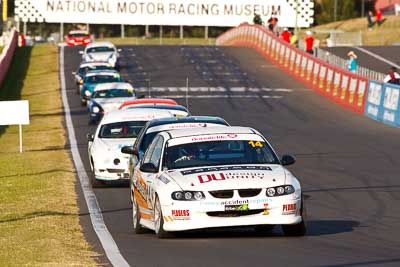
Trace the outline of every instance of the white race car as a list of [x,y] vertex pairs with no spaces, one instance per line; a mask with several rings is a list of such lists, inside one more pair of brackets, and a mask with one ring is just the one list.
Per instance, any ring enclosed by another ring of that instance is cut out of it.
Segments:
[[245,127],[211,127],[165,131],[158,134],[148,148],[139,164],[135,167],[131,182],[133,189],[132,220],[135,233],[142,233],[144,228],[153,229],[159,238],[168,236],[169,232],[218,227],[239,226],[255,226],[255,229],[266,230],[280,224],[285,235],[304,235],[306,231],[304,216],[304,204],[300,183],[292,173],[282,166],[295,163],[294,157],[285,154],[280,161],[265,138],[256,130]]
[[92,185],[96,186],[103,181],[110,181],[124,179],[129,179],[128,161],[129,159],[128,155],[120,153],[121,148],[128,145],[132,145],[136,139],[138,134],[146,122],[156,118],[169,117],[174,116],[169,112],[164,110],[150,109],[136,109],[134,110],[118,110],[107,113],[103,118],[97,128],[95,134],[88,134],[88,152],[91,168],[93,172],[92,179]]
[[86,46],[85,50],[83,51],[79,51],[80,54],[82,54],[82,61],[86,62],[101,61],[105,62],[104,61],[108,62],[111,66],[117,69],[119,68],[119,52],[123,51],[122,50],[115,47],[115,45],[108,41],[103,41],[105,42],[94,42]]
[[133,87],[130,83],[122,82],[114,82],[112,83],[104,83],[96,85],[88,103],[89,115],[89,123],[95,123],[99,122],[104,115],[109,112],[114,110],[118,110],[121,104],[128,100],[136,100],[136,95]]

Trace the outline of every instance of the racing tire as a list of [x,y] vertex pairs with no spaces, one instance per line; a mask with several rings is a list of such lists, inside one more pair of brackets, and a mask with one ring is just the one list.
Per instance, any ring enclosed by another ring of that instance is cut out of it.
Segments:
[[94,171],[95,167],[94,169],[94,164],[92,160],[91,158],[91,161],[92,165],[91,163],[92,174],[90,176],[92,188],[98,188],[102,186],[103,185],[102,181],[97,180],[95,177]]
[[135,198],[133,196],[132,209],[132,221],[133,229],[135,234],[142,234],[146,231],[145,230],[140,224],[140,220],[141,218],[138,204]]
[[166,238],[170,237],[170,234],[163,229],[164,221],[160,202],[158,196],[156,196],[154,207],[154,226],[155,232],[158,238]]
[[100,181],[96,179],[94,174],[92,174],[91,177],[91,182],[92,188],[98,188],[104,185],[103,184],[101,181]]
[[307,230],[306,223],[306,219],[305,221],[306,215],[306,211],[303,197],[302,195],[301,208],[300,213],[302,217],[302,221],[301,222],[297,224],[287,225],[282,225],[282,229],[285,236],[302,236],[306,235]]

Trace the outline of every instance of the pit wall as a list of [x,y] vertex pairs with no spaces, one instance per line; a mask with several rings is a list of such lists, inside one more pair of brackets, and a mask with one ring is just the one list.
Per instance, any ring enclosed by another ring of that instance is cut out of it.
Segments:
[[[400,86],[391,86],[375,81],[370,81],[365,77],[350,72],[329,64],[299,49],[277,37],[264,27],[257,25],[251,25],[244,23],[237,27],[231,29],[218,37],[215,43],[220,46],[242,46],[256,49],[263,56],[277,65],[291,76],[296,78],[315,91],[340,105],[357,113],[364,114],[369,117],[393,126],[400,127],[400,109],[398,101]],[[391,106],[390,116],[388,116],[387,106]],[[390,100],[390,104],[386,103]],[[389,124],[388,117],[391,122]]]
[[0,58],[0,86],[1,86],[6,76],[10,66],[15,50],[17,46],[18,38],[18,33],[15,28],[11,30],[11,33],[8,41],[1,53]]

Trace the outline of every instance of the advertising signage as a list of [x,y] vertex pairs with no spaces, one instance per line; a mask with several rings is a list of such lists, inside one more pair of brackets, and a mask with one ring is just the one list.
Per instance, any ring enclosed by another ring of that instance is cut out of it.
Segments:
[[306,0],[298,1],[297,16],[296,15],[296,0],[15,0],[15,14],[21,21],[28,22],[71,23],[110,24],[141,25],[173,25],[196,26],[236,26],[243,22],[251,22],[255,13],[260,15],[265,22],[273,15],[277,16],[279,25],[283,27],[294,27],[296,23],[300,27],[308,27],[313,23],[314,7],[313,0]]

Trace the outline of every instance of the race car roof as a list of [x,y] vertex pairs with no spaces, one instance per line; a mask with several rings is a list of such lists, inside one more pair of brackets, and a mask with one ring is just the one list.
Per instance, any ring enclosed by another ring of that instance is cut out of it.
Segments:
[[115,89],[128,90],[132,90],[134,89],[132,85],[130,83],[124,82],[113,82],[111,83],[104,83],[96,85],[96,86],[94,89],[94,91],[99,91],[104,90]]
[[133,109],[131,110],[116,110],[106,113],[101,121],[101,125],[110,123],[126,121],[148,121],[156,118],[167,117],[171,117],[174,115],[168,111],[164,110],[150,109]]
[[151,121],[149,121],[145,127],[151,128],[152,127],[156,127],[162,125],[170,124],[183,123],[211,123],[218,124],[229,125],[225,120],[219,117],[207,116],[190,116],[186,117],[174,117],[155,119]]
[[110,69],[111,70],[106,69],[108,70],[101,69],[103,70],[91,70],[86,73],[86,77],[94,76],[99,75],[120,75],[118,71]]
[[190,116],[188,117],[179,117],[167,118],[155,119],[146,123],[144,127],[146,129],[146,133],[151,133],[176,129],[198,128],[203,127],[229,126],[229,124],[224,120],[218,117],[202,116]]
[[141,105],[141,104],[139,105],[127,106],[127,109],[145,108],[163,109],[174,110],[179,111],[183,111],[188,112],[188,111],[185,106],[179,105],[173,105],[155,104]]
[[89,35],[89,32],[85,30],[72,30],[68,33],[69,35],[76,34],[82,34]]
[[111,67],[110,63],[106,61],[91,61],[87,62],[86,61],[82,62],[79,66],[79,68],[81,68],[93,66],[107,66]]
[[172,138],[176,138],[194,136],[208,135],[219,134],[233,135],[238,134],[259,134],[257,131],[249,127],[233,126],[229,126],[231,127],[218,127],[196,128],[182,129],[174,130],[170,130],[165,132]]
[[141,99],[138,99],[124,102],[119,108],[120,109],[125,109],[129,106],[135,105],[154,104],[174,105],[177,105],[177,102],[171,99],[157,98],[145,98]]
[[108,41],[103,41],[101,42],[94,42],[86,46],[86,49],[96,47],[114,47],[116,46],[112,43]]

